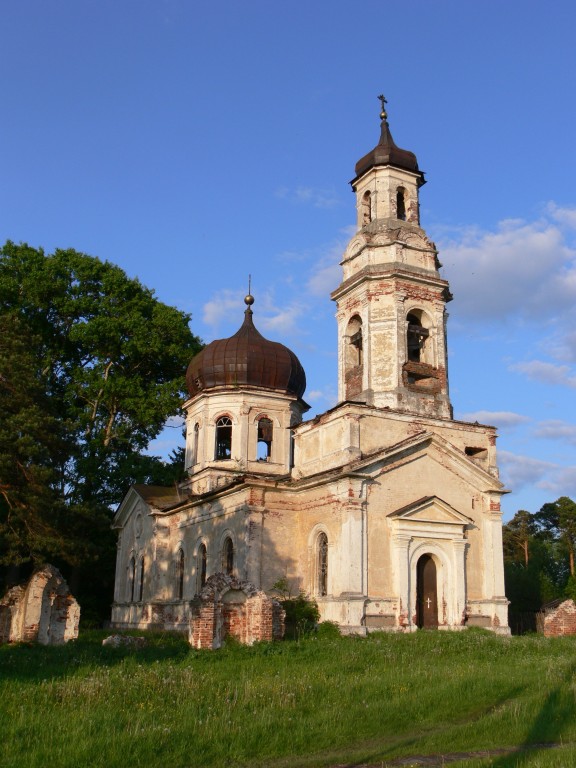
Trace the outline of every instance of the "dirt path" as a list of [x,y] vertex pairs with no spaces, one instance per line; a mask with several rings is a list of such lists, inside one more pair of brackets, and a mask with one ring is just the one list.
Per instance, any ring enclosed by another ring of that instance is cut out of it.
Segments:
[[338,764],[331,768],[418,768],[422,767],[431,768],[441,768],[454,762],[476,759],[476,760],[509,755],[518,755],[534,750],[543,750],[574,746],[570,743],[545,743],[528,745],[507,749],[482,750],[431,755],[417,755],[381,761],[377,763],[347,764]]

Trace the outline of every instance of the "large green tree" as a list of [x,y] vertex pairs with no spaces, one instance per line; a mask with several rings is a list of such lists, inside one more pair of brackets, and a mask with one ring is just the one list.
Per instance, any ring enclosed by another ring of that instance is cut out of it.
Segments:
[[512,520],[503,526],[504,561],[506,582],[506,593],[511,602],[509,613],[511,626],[518,628],[535,629],[534,616],[544,603],[563,596],[576,598],[576,577],[574,570],[576,543],[576,502],[565,496],[545,504],[537,513],[530,513],[524,510],[518,511]]
[[535,516],[536,521],[542,532],[546,533],[561,544],[565,549],[568,559],[570,575],[574,578],[575,572],[576,546],[576,502],[566,496],[562,496],[555,501],[544,504]]
[[45,559],[60,560],[75,567],[99,560],[110,557],[109,509],[120,500],[130,483],[175,475],[173,470],[144,452],[170,416],[178,412],[184,390],[184,374],[190,358],[200,349],[199,340],[190,332],[188,315],[157,300],[153,292],[112,264],[72,250],[58,250],[49,255],[28,245],[8,242],[0,250],[0,538],[3,563],[39,562]]

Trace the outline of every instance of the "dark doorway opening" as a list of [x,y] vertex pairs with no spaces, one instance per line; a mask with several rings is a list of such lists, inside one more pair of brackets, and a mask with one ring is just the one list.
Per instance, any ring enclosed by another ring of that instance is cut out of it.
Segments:
[[418,560],[417,567],[417,627],[427,629],[436,629],[438,625],[437,582],[437,574],[436,565],[433,559],[430,555],[424,555]]

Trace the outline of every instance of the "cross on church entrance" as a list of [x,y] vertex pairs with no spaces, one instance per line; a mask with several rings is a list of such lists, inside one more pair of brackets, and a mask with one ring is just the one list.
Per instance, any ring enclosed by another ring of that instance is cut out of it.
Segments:
[[426,602],[427,606],[428,610],[429,609],[432,602],[430,598],[427,598]]

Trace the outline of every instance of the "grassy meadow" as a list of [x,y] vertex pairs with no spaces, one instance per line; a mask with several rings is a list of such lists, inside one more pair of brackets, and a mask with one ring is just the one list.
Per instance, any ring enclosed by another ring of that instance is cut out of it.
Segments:
[[294,641],[245,647],[233,645],[215,652],[192,650],[183,637],[154,634],[144,650],[102,647],[103,632],[88,632],[64,647],[0,646],[0,766],[4,768],[134,766],[177,768],[228,766],[375,766],[424,765],[416,759],[435,754],[438,761],[425,765],[576,767],[576,638],[546,639],[540,636],[501,638],[477,629],[459,633],[420,632],[407,636],[375,633],[367,638],[343,638],[322,627],[317,635]]

